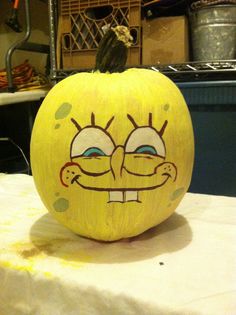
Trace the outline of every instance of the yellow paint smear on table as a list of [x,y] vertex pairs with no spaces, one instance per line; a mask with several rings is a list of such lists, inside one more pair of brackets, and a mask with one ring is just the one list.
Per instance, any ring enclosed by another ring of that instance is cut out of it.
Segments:
[[36,273],[40,272],[47,278],[53,278],[53,274],[51,272],[42,270],[38,270],[35,266],[33,261],[29,261],[22,263],[22,260],[18,265],[16,261],[0,261],[0,267],[6,268],[14,270],[28,272],[32,274],[36,274]]
[[14,222],[8,219],[9,220],[6,220],[2,222],[1,221],[1,225],[7,226],[11,226]]
[[35,246],[33,243],[22,242],[18,242],[11,245],[9,253],[12,254],[12,259],[4,260],[0,261],[0,266],[16,270],[30,272],[31,274],[40,273],[49,278],[53,278],[53,273],[54,269],[51,266],[50,261],[46,264],[41,262],[50,257],[54,259],[53,264],[56,263],[56,266],[60,267],[60,266],[69,268],[78,269],[82,268],[87,262],[91,261],[91,257],[83,250],[76,250],[63,248],[58,248],[58,244],[51,242],[46,243]]
[[8,226],[5,226],[1,227],[1,234],[6,233],[10,233],[11,232],[11,228]]
[[2,257],[0,262],[0,266],[20,271],[26,271],[31,273],[32,274],[39,272],[43,273],[46,277],[52,277],[52,275],[49,271],[41,270],[37,267],[40,266],[40,261],[44,259],[45,259],[46,255],[30,243],[23,243],[19,242],[13,244],[9,246],[8,251],[7,259],[6,261],[4,256]]

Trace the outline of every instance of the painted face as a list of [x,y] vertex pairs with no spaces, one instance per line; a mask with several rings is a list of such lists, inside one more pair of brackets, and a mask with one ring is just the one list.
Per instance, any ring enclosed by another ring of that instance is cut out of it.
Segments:
[[187,106],[180,92],[170,80],[161,74],[145,69],[129,69],[121,73],[79,73],[63,80],[50,91],[39,110],[34,125],[31,143],[31,166],[37,189],[45,206],[56,219],[75,233],[81,235],[99,240],[112,241],[137,235],[162,222],[172,214],[182,199],[190,184],[194,157],[192,125]]
[[154,190],[164,185],[170,181],[175,181],[177,177],[177,167],[172,161],[166,161],[166,150],[163,135],[168,123],[166,120],[159,131],[152,124],[152,113],[149,114],[148,124],[145,126],[140,126],[134,121],[133,117],[127,114],[127,119],[133,125],[133,129],[126,139],[125,143],[119,144],[115,143],[109,132],[109,128],[115,118],[113,115],[104,127],[96,125],[93,112],[91,115],[91,125],[82,128],[73,117],[71,120],[79,131],[71,142],[70,151],[70,158],[60,170],[60,177],[62,185],[69,188],[72,185],[78,185],[82,189],[104,193],[107,193],[107,202],[118,202],[122,203],[131,202],[143,203],[139,195],[140,191]]

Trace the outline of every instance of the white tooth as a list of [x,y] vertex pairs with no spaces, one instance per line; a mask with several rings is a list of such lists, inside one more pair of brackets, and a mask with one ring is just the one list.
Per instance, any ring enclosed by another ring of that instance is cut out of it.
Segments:
[[114,201],[120,202],[124,202],[123,193],[122,191],[110,191],[109,194],[109,202],[116,202]]
[[125,201],[138,201],[138,191],[126,191],[125,194]]

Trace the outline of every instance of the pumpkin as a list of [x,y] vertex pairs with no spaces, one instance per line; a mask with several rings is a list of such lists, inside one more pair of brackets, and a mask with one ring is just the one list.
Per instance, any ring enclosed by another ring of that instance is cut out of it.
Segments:
[[124,69],[127,51],[131,38],[126,28],[121,26],[107,32],[102,41],[97,55],[96,70],[92,73],[84,72],[72,75],[61,81],[52,88],[44,100],[36,116],[31,139],[31,160],[33,177],[39,194],[45,206],[58,221],[77,234],[98,240],[112,241],[137,235],[167,219],[174,211],[188,189],[190,183],[193,165],[194,151],[193,131],[189,112],[182,94],[173,82],[162,74],[152,70],[137,68]]

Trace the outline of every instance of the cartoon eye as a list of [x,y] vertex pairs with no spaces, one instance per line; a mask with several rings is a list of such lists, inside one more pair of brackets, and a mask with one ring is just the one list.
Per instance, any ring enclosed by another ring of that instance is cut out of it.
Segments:
[[137,150],[133,151],[136,153],[148,154],[153,155],[157,155],[157,151],[156,150],[153,146],[147,145],[143,145],[141,146],[135,149]]
[[102,129],[98,127],[86,127],[80,131],[74,138],[71,145],[71,158],[80,157],[80,156],[84,157],[105,156],[110,156],[114,150],[115,145],[112,139],[108,133]]
[[105,156],[106,154],[100,149],[96,147],[91,147],[93,148],[88,148],[82,155],[86,157],[92,157],[101,156]]
[[151,127],[138,127],[132,131],[127,140],[125,146],[125,152],[130,153],[140,153],[145,154],[156,155],[164,158],[166,154],[165,150],[165,146],[163,141],[161,137],[155,129]]

